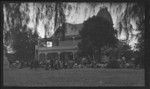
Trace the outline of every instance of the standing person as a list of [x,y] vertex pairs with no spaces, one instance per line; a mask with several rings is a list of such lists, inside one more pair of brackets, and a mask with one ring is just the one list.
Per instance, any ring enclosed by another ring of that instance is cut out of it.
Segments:
[[58,59],[56,59],[55,62],[55,69],[58,69]]
[[34,64],[34,60],[32,60],[30,64],[30,69],[33,69]]
[[64,68],[66,69],[68,65],[66,61],[64,61]]
[[131,62],[132,68],[136,68],[135,62],[135,58],[131,58]]
[[82,59],[82,66],[85,67],[86,65],[86,58],[84,56]]
[[22,69],[23,67],[23,61],[18,61],[17,59],[17,63],[21,62],[20,63],[20,65],[19,69]]
[[125,66],[126,63],[126,61],[125,57],[122,57],[123,67],[124,68],[126,68],[126,64]]
[[55,68],[54,67],[54,62],[52,58],[50,61],[51,69]]
[[117,60],[119,64],[119,68],[122,68],[121,61],[121,59],[119,57],[118,60]]
[[46,60],[46,63],[45,70],[49,70],[50,62],[50,60]]
[[34,62],[34,68],[37,69],[38,67],[38,61],[36,59]]
[[59,65],[62,70],[63,67],[63,63],[60,59]]
[[65,69],[65,61],[63,61],[62,64],[62,68]]
[[61,67],[61,61],[62,60],[58,59],[58,69],[62,68]]

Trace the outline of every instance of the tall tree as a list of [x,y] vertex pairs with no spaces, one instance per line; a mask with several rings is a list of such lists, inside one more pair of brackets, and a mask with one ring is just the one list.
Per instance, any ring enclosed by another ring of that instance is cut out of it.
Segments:
[[55,32],[57,29],[57,32],[62,33],[59,35],[63,35],[61,37],[57,37],[58,34],[54,34],[53,37],[54,35],[53,39],[55,45],[56,42],[56,45],[59,45],[59,41],[57,41],[61,39],[60,38],[63,40],[64,40],[65,34],[66,25],[65,22],[66,20],[64,12],[63,3],[59,2],[56,2],[55,7],[55,19],[54,24],[55,22],[54,26]]
[[116,46],[115,45],[117,41],[116,37],[115,36],[115,31],[114,31],[112,23],[109,22],[109,21],[102,17],[98,17],[94,16],[95,17],[90,18],[86,21],[84,22],[84,26],[82,30],[79,33],[81,37],[82,41],[78,44],[80,45],[78,45],[80,50],[83,55],[84,53],[84,56],[93,56],[91,55],[97,53],[99,56],[100,59],[101,49],[102,47],[106,45],[112,46]]
[[35,45],[37,45],[37,43],[38,35],[36,31],[35,32],[33,35],[32,33],[29,29],[29,31],[27,31],[27,27],[25,27],[27,26],[23,27],[21,31],[16,31],[18,32],[14,33],[14,41],[13,46],[16,51],[16,58],[21,61],[29,61],[33,60],[35,55],[34,56],[35,52]]
[[[14,52],[15,52],[14,56],[15,54],[15,60],[17,59],[21,61],[23,60],[25,61],[29,61],[29,60],[34,58],[35,45],[37,40],[38,35],[36,31],[33,35],[31,31],[32,30],[28,30],[27,26],[22,24],[22,19],[23,21],[24,17],[20,11],[20,5],[22,4],[18,3],[6,3],[5,5],[7,12],[8,12],[6,18],[7,16],[7,21],[10,29],[5,34],[5,38],[4,38],[6,42],[5,42],[6,44],[5,45],[7,46],[11,44],[11,46]],[[11,19],[11,20],[8,19],[12,18]]]
[[61,25],[64,23],[65,23],[66,20],[64,12],[64,7],[63,9],[64,4],[60,2],[56,2],[55,7],[55,22],[54,20],[55,24],[54,23],[55,30]]
[[135,55],[138,55],[138,57],[136,61],[138,62],[136,63],[141,65],[141,67],[144,67],[144,51],[145,43],[144,39],[145,35],[144,36],[145,32],[145,12],[144,3],[138,3],[131,9],[133,12],[132,16],[134,17],[138,16],[136,17],[139,17],[139,21],[135,24],[137,24],[137,30],[141,32],[139,34],[138,37],[139,39],[138,40],[137,49],[139,49],[139,51],[135,53],[138,53]]

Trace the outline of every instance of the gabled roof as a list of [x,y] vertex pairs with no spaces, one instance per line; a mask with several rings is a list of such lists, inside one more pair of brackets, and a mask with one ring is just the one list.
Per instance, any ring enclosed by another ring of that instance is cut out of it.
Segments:
[[66,23],[66,31],[65,35],[69,36],[70,35],[79,35],[79,31],[83,28],[83,24],[74,24]]

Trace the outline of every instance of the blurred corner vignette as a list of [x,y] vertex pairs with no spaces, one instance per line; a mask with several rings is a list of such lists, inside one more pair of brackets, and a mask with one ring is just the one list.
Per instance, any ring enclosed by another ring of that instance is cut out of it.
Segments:
[[68,86],[126,86],[145,86],[144,53],[145,10],[144,4],[136,2],[131,3],[123,2],[118,3],[100,2],[39,2],[6,2],[2,4],[3,10],[3,24],[3,54],[3,86],[12,86],[35,87]]

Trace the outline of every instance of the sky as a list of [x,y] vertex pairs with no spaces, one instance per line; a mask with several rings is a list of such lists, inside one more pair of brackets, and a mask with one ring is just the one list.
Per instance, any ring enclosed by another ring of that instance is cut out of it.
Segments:
[[[138,31],[137,24],[140,18],[138,17],[132,17],[128,16],[127,19],[128,23],[127,26],[125,24],[123,20],[124,20],[124,15],[126,14],[125,12],[127,8],[127,3],[63,3],[63,8],[66,18],[66,23],[77,24],[83,23],[86,20],[91,17],[95,15],[97,15],[98,11],[103,7],[106,7],[112,18],[113,24],[114,29],[118,31],[119,33],[119,23],[121,23],[123,27],[121,33],[116,37],[120,40],[126,40],[127,38],[127,34],[125,29],[126,27],[130,30],[129,35],[128,44],[133,48],[131,49],[135,49],[135,44],[138,43],[138,39],[137,36],[140,32]],[[20,12],[23,13],[24,13],[24,19],[22,20],[22,24],[24,24],[34,32],[37,30],[40,37],[43,38],[45,37],[45,31],[47,36],[47,37],[51,37],[54,33],[56,28],[54,28],[55,10],[55,3],[22,3],[20,6]],[[7,15],[10,13],[4,5],[3,11],[4,13],[4,26],[6,30],[8,30],[12,27],[13,27],[11,23],[11,17]],[[130,3],[128,8],[132,8],[132,6],[136,3]],[[38,22],[36,22],[36,18],[38,18]],[[29,21],[27,21],[27,19],[28,17]],[[131,28],[128,27],[129,26],[131,26]]]

